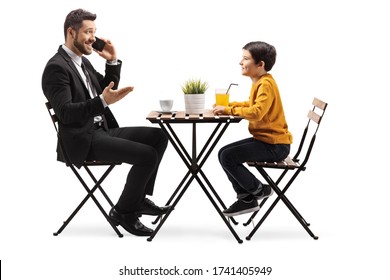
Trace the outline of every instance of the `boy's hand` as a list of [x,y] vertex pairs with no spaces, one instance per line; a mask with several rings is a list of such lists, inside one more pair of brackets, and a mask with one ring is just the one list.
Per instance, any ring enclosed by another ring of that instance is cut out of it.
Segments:
[[214,106],[213,111],[214,115],[219,115],[224,113],[224,110],[225,106],[217,105],[218,106]]

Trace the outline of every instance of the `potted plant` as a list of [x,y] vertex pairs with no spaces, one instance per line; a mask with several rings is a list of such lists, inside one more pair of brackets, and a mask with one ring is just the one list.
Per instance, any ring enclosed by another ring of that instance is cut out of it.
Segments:
[[184,94],[185,102],[185,112],[188,114],[203,114],[205,107],[205,93],[209,86],[208,82],[200,79],[188,79],[181,87]]

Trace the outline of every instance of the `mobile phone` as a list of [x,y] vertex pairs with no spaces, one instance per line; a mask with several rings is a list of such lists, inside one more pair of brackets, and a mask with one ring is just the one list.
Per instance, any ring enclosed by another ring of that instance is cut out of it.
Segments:
[[104,41],[97,37],[95,37],[96,40],[92,45],[93,48],[98,51],[102,51],[104,48],[106,43]]

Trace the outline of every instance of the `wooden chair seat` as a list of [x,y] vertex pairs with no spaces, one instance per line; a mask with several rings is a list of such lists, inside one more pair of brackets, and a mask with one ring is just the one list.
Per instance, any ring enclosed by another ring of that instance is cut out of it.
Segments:
[[271,168],[288,169],[295,169],[300,167],[300,165],[298,161],[294,161],[289,155],[287,158],[281,161],[275,162],[255,161],[257,162],[247,162],[248,165],[252,167],[258,166],[261,167]]

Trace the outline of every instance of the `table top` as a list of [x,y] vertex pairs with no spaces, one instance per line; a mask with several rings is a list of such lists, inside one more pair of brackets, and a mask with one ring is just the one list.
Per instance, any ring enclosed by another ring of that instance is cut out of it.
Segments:
[[187,114],[183,111],[174,111],[169,113],[154,111],[150,112],[146,119],[153,123],[163,122],[170,123],[222,123],[231,122],[238,123],[244,118],[239,116],[225,115],[214,115],[212,110],[205,110],[203,114]]

